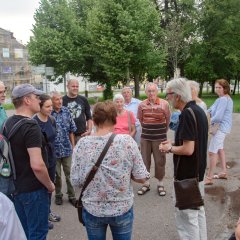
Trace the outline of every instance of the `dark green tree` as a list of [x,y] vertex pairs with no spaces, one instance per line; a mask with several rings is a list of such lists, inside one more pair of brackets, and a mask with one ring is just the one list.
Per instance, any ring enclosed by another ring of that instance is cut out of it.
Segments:
[[84,41],[82,36],[83,29],[80,24],[76,21],[76,17],[68,4],[66,0],[41,0],[39,8],[34,15],[35,23],[33,27],[33,37],[31,37],[28,46],[30,56],[30,60],[34,65],[43,64],[53,67],[57,76],[63,76],[64,78],[66,72],[79,73],[79,68],[82,64],[83,58],[81,50],[81,47]]
[[110,81],[114,84],[120,80],[127,81],[131,75],[135,83],[135,93],[137,97],[139,94],[139,82],[147,72],[158,75],[163,65],[164,55],[163,45],[156,44],[161,36],[159,29],[159,17],[154,5],[150,1],[142,0],[124,0],[120,1],[112,0],[103,0],[97,2],[94,8],[89,13],[87,21],[87,28],[90,39],[89,45],[88,45],[90,54],[94,57],[98,66],[107,75],[106,83]]

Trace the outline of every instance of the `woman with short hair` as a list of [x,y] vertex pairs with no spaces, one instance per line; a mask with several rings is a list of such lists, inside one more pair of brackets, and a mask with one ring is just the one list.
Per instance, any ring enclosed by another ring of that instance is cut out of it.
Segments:
[[[144,164],[136,143],[133,138],[126,134],[117,134],[115,137],[93,179],[83,193],[82,199],[83,209],[82,214],[89,240],[105,240],[107,227],[109,225],[114,239],[120,239],[129,240],[131,239],[133,220],[133,191],[131,183],[131,179],[140,183],[144,183],[149,176]],[[96,127],[96,131],[93,135],[84,137],[80,139],[74,149],[72,158],[71,177],[71,181],[73,185],[82,188],[87,176],[96,162],[108,140],[112,134],[116,123],[117,111],[113,102],[107,101],[98,103],[94,106],[93,113],[93,122]]]
[[124,108],[124,103],[125,101],[123,96],[121,95],[123,94],[116,94],[113,99],[113,101],[115,105],[117,110],[117,114],[116,123],[114,127],[114,133],[119,134],[128,134],[132,137],[134,137],[136,133],[136,126],[135,128],[136,119],[133,113],[134,112],[129,111]]
[[191,89],[192,99],[195,100],[196,104],[202,108],[205,112],[206,114],[207,112],[207,106],[205,102],[201,99],[200,99],[198,95],[199,95],[199,89],[200,91],[199,84],[199,83],[195,81],[189,80],[188,82],[190,86]]

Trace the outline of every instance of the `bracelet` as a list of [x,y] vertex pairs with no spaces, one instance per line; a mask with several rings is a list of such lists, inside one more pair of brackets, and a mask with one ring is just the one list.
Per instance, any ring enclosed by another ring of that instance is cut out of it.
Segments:
[[168,152],[171,153],[172,153],[172,150],[173,146],[171,144],[171,147]]

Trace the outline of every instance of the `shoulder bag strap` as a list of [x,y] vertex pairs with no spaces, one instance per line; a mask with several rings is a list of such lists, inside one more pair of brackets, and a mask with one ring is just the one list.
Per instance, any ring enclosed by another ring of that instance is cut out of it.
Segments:
[[[195,126],[196,140],[194,146],[194,153],[196,157],[197,162],[196,171],[196,176],[198,180],[199,178],[199,155],[198,140],[198,133],[197,122],[196,117],[192,109],[190,108],[191,107],[187,108],[190,112],[194,120]],[[178,156],[178,160],[176,168],[176,174],[179,166],[180,159],[180,156]],[[176,179],[176,176],[173,177]]]
[[130,111],[126,110],[128,115],[128,124],[129,134],[131,134],[131,124]]
[[94,177],[100,165],[108,150],[116,135],[117,134],[112,134],[109,139],[100,155],[96,163],[92,168],[86,179],[82,189],[79,197],[79,201],[77,202],[81,202],[81,199],[84,191],[87,187]]

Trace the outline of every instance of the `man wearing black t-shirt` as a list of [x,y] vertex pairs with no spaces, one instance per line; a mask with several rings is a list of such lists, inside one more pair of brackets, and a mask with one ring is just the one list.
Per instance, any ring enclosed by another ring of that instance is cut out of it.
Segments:
[[[206,167],[208,130],[208,121],[205,112],[192,100],[190,87],[187,81],[182,78],[174,79],[167,83],[166,92],[166,97],[170,104],[176,109],[180,110],[181,114],[179,118],[179,125],[176,132],[174,146],[170,140],[163,142],[160,146],[160,151],[168,153],[173,153],[174,167],[174,175],[177,180],[182,180],[196,177],[197,158],[199,162],[198,168],[199,182],[199,186],[202,197],[204,194],[204,184],[203,180]],[[181,240],[207,240],[207,234],[205,213],[204,206],[193,209],[179,210],[177,207],[175,212],[177,229]],[[190,111],[189,108],[192,109],[196,119],[197,125]],[[196,132],[196,125],[198,127]]]
[[78,95],[79,91],[79,84],[77,80],[71,79],[73,80],[69,80],[67,84],[68,94],[63,97],[63,106],[66,106],[70,111],[75,123],[77,127],[77,131],[74,133],[75,137],[75,143],[81,137],[85,136],[90,134],[92,130],[92,121],[90,105],[85,97]]
[[5,133],[9,132],[13,125],[19,121],[24,121],[23,125],[18,130],[10,140],[16,171],[16,183],[15,181],[16,193],[13,197],[14,204],[18,215],[28,240],[41,240],[46,238],[48,231],[48,216],[49,212],[48,201],[49,201],[48,192],[53,192],[55,187],[48,174],[46,163],[47,159],[43,157],[44,150],[42,149],[42,136],[40,128],[35,120],[31,119],[33,115],[40,111],[40,102],[39,97],[43,92],[36,89],[31,84],[22,84],[14,88],[12,94],[12,101],[16,109],[16,114],[9,118],[6,123]]

